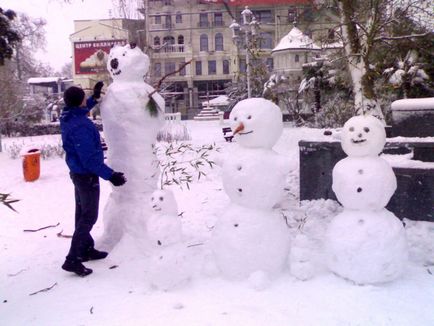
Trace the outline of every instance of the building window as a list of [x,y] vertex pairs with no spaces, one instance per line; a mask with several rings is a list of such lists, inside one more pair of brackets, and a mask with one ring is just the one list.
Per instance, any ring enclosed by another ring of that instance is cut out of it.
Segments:
[[155,21],[155,24],[161,24],[161,16],[156,16],[154,17]]
[[214,16],[214,26],[219,27],[225,26],[224,25],[223,18],[223,14],[221,13],[215,13]]
[[246,73],[247,69],[246,69],[247,67],[245,59],[241,59],[239,62],[239,72],[242,73]]
[[299,62],[299,56],[300,55],[296,54],[294,60],[295,62]]
[[261,33],[260,46],[261,49],[272,49],[273,47],[273,43],[272,34],[270,33],[268,33],[264,32],[266,33]]
[[[185,76],[186,74],[186,70],[185,66],[179,71],[179,75],[181,76]],[[180,62],[179,64],[179,68],[181,68],[181,66],[186,62]]]
[[166,62],[165,65],[165,73],[166,75],[174,72],[175,70],[176,72],[176,66],[175,62]]
[[161,75],[161,63],[154,63],[154,76],[156,77],[160,77]]
[[215,36],[215,50],[218,51],[222,51],[224,50],[223,45],[223,35],[221,33],[217,33]]
[[211,60],[209,61],[208,62],[208,74],[211,75],[215,75],[217,71],[216,70],[216,62],[215,60]]
[[184,36],[183,35],[179,35],[178,38],[178,44],[184,44]]
[[273,21],[273,16],[271,10],[260,10],[256,11],[253,11],[254,17],[255,15],[256,20],[262,23],[272,23]]
[[296,21],[297,19],[297,12],[296,8],[292,8],[288,9],[288,23],[292,23]]
[[163,44],[167,43],[167,45],[174,45],[175,43],[175,38],[172,36],[165,36],[163,39]]
[[229,74],[229,60],[223,60],[223,74]]
[[328,32],[328,40],[333,41],[335,38],[335,33],[334,29],[329,29]]
[[196,61],[195,66],[196,71],[196,75],[202,75],[202,62],[200,61]]
[[206,13],[200,13],[199,16],[199,27],[209,27],[208,16],[208,14]]
[[272,72],[274,68],[274,65],[273,58],[267,58],[266,61],[266,65],[268,72]]
[[179,12],[177,12],[176,15],[176,22],[177,24],[182,23],[182,14]]
[[200,37],[200,51],[208,51],[208,36],[206,34],[202,34]]
[[172,20],[170,15],[166,15],[165,18],[165,23],[163,27],[166,28],[172,28]]
[[160,44],[160,37],[156,36],[155,38],[154,36],[154,44],[155,46],[159,46]]

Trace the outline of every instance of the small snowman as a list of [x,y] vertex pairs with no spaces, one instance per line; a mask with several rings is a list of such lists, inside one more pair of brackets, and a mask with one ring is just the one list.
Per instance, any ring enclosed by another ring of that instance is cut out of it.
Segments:
[[151,207],[153,212],[147,221],[146,225],[148,237],[152,247],[164,247],[172,244],[182,242],[182,225],[180,217],[178,215],[178,210],[177,203],[173,194],[170,190],[155,190],[151,196]]
[[193,272],[193,267],[192,258],[186,244],[183,240],[182,225],[178,212],[177,203],[173,194],[170,190],[157,190],[152,193],[150,203],[153,213],[146,222],[148,240],[151,246],[151,251],[147,267],[147,278],[153,287],[165,291],[178,287],[187,283],[192,276]]
[[381,283],[394,280],[403,273],[408,257],[406,236],[402,222],[392,213],[384,208],[387,204],[397,187],[396,178],[390,165],[379,156],[386,141],[384,126],[378,119],[372,116],[356,116],[346,121],[341,134],[341,144],[344,151],[348,156],[336,164],[333,170],[333,183],[332,187],[339,201],[344,207],[344,211],[335,217],[328,226],[325,238],[325,242],[327,265],[329,269],[338,275],[359,284],[370,284]]
[[149,57],[133,44],[113,47],[108,57],[107,68],[114,81],[108,88],[101,106],[101,115],[104,127],[104,134],[108,147],[108,163],[114,170],[124,172],[128,181],[121,189],[113,188],[104,211],[104,232],[100,242],[101,247],[109,251],[120,241],[128,225],[134,225],[136,221],[143,220],[146,215],[150,216],[150,210],[143,209],[142,205],[155,188],[156,183],[157,169],[153,152],[153,145],[156,140],[156,136],[163,122],[164,99],[149,85],[144,82],[144,76],[149,72]]
[[272,149],[283,131],[282,115],[279,107],[270,101],[260,98],[252,98],[239,102],[233,109],[230,116],[231,125],[237,145],[232,155],[222,161],[222,172],[223,186],[231,201],[229,205],[218,219],[213,230],[211,245],[217,267],[224,277],[233,280],[249,279],[254,287],[261,288],[272,278],[280,274],[286,265],[289,249],[290,236],[286,224],[279,211],[273,209],[283,196],[286,176],[289,171],[289,165],[286,159]]

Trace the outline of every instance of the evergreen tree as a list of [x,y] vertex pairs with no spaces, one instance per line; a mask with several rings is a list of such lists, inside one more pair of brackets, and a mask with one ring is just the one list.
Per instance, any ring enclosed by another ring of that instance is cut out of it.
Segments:
[[20,42],[20,37],[16,30],[12,27],[12,22],[16,16],[15,12],[11,10],[3,10],[0,6],[0,66],[3,66],[5,62],[5,59],[11,59],[13,54],[13,50]]

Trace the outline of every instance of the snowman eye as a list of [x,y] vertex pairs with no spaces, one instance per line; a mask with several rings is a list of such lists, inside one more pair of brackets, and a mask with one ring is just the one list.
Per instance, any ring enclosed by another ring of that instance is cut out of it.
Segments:
[[367,134],[370,130],[368,127],[364,127],[364,130]]
[[163,197],[159,197],[159,200],[162,201],[165,199]]
[[246,119],[251,119],[253,117],[250,115],[246,117],[248,118]]
[[237,121],[239,119],[236,117],[234,117],[234,121]]
[[154,201],[154,197],[153,198],[152,196],[151,201]]
[[354,130],[354,127],[350,127],[349,130],[351,132],[355,131]]

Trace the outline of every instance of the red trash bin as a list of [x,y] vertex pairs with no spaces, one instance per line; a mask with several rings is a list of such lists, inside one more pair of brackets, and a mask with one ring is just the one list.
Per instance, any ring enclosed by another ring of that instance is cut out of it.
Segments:
[[29,182],[37,180],[40,176],[40,151],[37,149],[31,149],[21,156],[23,156],[22,167],[23,165],[23,173],[25,181]]

